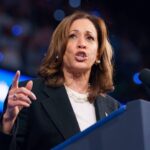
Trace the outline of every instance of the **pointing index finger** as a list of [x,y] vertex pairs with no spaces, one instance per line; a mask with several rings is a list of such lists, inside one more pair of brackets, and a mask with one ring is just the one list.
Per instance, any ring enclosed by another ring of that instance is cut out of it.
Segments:
[[15,75],[14,80],[13,78],[12,88],[18,88],[18,83],[20,76],[20,71],[18,70]]

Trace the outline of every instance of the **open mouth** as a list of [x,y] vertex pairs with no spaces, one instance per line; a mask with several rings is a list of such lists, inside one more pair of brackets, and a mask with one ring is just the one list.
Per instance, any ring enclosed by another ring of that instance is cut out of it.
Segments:
[[81,51],[77,52],[75,55],[75,59],[80,62],[82,62],[86,60],[87,60],[87,54],[85,52]]

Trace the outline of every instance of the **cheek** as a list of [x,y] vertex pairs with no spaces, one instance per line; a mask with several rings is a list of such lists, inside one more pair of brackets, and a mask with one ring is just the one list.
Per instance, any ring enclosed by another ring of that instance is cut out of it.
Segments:
[[66,47],[65,54],[64,54],[67,59],[72,60],[75,54],[76,48],[76,43],[74,42],[69,41]]
[[69,43],[68,43],[66,47],[65,54],[68,55],[72,55],[74,50],[74,45]]
[[71,53],[67,48],[64,55],[64,59],[66,60],[71,59],[69,58],[73,55]]
[[97,53],[98,53],[97,47],[94,48],[94,49],[89,52],[89,55],[92,60],[95,61],[97,57]]
[[68,63],[68,61],[69,63],[72,58],[73,54],[73,53],[70,47],[68,46],[67,46],[63,57],[63,61]]

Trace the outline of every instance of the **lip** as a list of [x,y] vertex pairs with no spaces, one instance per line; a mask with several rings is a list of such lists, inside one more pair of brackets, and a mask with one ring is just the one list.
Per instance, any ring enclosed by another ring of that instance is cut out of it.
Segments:
[[88,58],[86,53],[83,51],[77,51],[79,52],[75,53],[75,57],[76,61],[82,62],[86,60],[88,59],[86,58]]

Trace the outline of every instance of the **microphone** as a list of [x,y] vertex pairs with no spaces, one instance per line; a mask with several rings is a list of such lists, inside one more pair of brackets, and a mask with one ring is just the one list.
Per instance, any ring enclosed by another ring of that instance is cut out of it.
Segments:
[[149,88],[150,88],[150,69],[145,68],[145,69],[142,70],[139,74],[139,78],[143,83],[145,85]]

